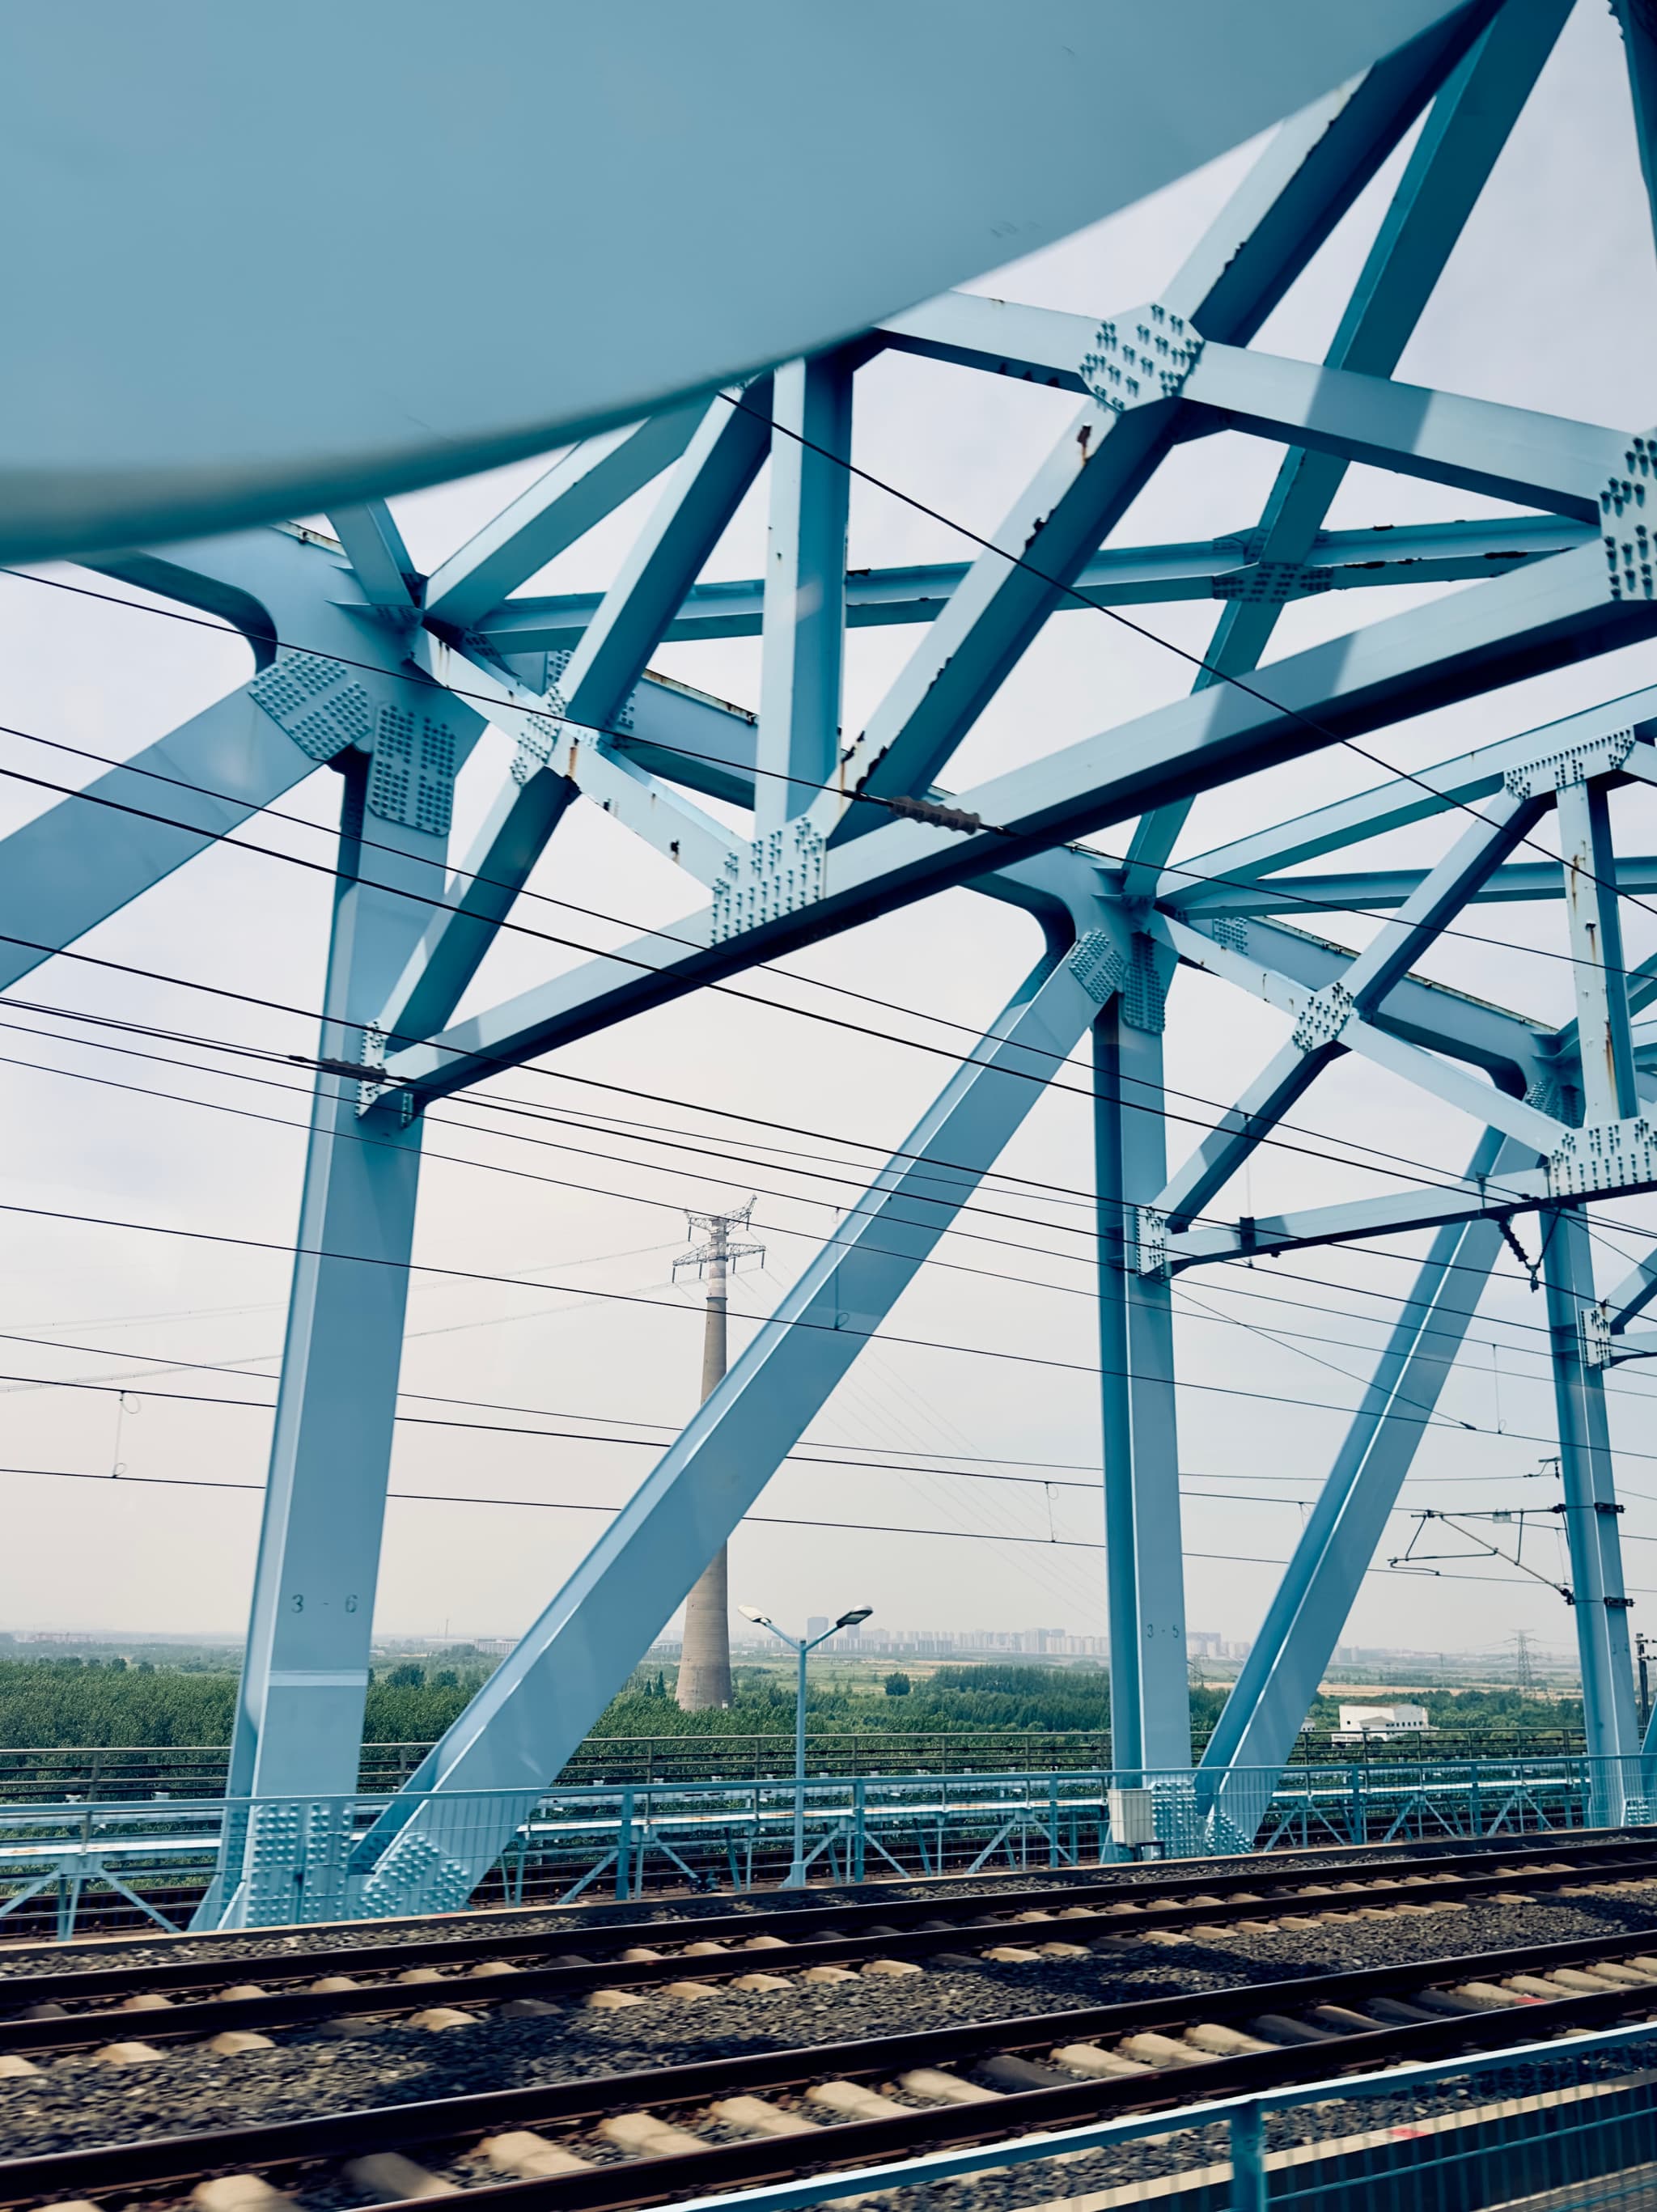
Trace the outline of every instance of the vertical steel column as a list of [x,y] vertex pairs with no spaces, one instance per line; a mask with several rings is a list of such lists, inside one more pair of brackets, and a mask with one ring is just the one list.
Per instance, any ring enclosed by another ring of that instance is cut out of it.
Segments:
[[[1230,1815],[1239,1831],[1250,1831],[1251,1770],[1279,1768],[1290,1754],[1463,1340],[1502,1242],[1494,1221],[1447,1224],[1437,1231],[1361,1401],[1199,1765],[1199,1799]],[[1490,1131],[1473,1153],[1466,1180],[1474,1181],[1530,1164],[1534,1156],[1523,1145]]]
[[1635,1083],[1634,1058],[1606,787],[1604,781],[1562,782],[1556,797],[1577,1013],[1577,1036],[1586,1123],[1593,1124],[1631,1117],[1641,1110]]
[[[445,839],[374,813],[364,823],[369,763],[357,753],[345,756],[338,868],[316,1083],[288,1324],[246,1650],[228,1783],[230,1797],[346,1796],[355,1791],[418,1179],[420,1121],[404,1127],[394,1101],[359,1120],[360,1083],[335,1070],[362,1060],[365,1030],[403,968],[442,886]],[[204,1926],[236,1915],[240,1868],[228,1863],[197,1920]]]
[[807,811],[834,777],[839,757],[852,407],[852,371],[846,356],[832,355],[787,363],[774,372],[769,518],[764,577],[762,674],[755,794],[755,836],[777,830]]
[[1611,7],[1624,38],[1634,119],[1648,200],[1654,217],[1657,221],[1657,22],[1654,22],[1649,0],[1611,0]]
[[1094,1024],[1095,1130],[1102,1425],[1113,1768],[1183,1770],[1190,1764],[1190,1725],[1170,1292],[1166,1278],[1138,1271],[1138,1207],[1154,1202],[1166,1178],[1162,1035],[1167,959],[1148,937],[1135,935],[1121,989],[1109,1000]]
[[[1544,1216],[1543,1255],[1568,1539],[1584,1703],[1585,1742],[1590,1759],[1622,1759],[1639,1749],[1627,1613],[1603,1385],[1603,1369],[1587,1360],[1582,1322],[1594,1296],[1586,1212],[1579,1206],[1557,1206]],[[1616,1825],[1622,1816],[1623,1780],[1619,1770],[1598,1768],[1593,1825]]]
[[[1584,1702],[1585,1740],[1591,1759],[1621,1759],[1639,1747],[1616,1499],[1600,1363],[1585,1341],[1584,1319],[1596,1300],[1587,1212],[1581,1205],[1557,1207],[1543,1216],[1543,1249],[1564,1500]],[[1564,893],[1569,927],[1584,1124],[1589,1126],[1624,1121],[1639,1112],[1606,784],[1601,780],[1561,781],[1557,797]],[[1591,1815],[1597,1825],[1615,1825],[1624,1816],[1624,1770],[1599,1765]]]

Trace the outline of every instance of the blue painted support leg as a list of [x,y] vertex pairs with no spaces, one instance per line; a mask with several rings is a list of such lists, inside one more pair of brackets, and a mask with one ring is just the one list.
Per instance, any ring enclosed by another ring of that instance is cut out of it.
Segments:
[[[1585,1741],[1589,1759],[1620,1763],[1639,1750],[1639,1738],[1615,1493],[1601,1368],[1588,1362],[1582,1322],[1594,1298],[1587,1222],[1581,1206],[1560,1206],[1543,1217],[1543,1254],[1568,1540],[1583,1696]],[[1625,1776],[1620,1764],[1594,1765],[1589,1825],[1616,1826],[1623,1819]]]
[[[634,1664],[841,1381],[1087,1028],[1097,1008],[1072,963],[1049,952],[694,1418],[518,1647],[413,1776],[358,1855],[355,1910],[363,1915],[427,1910],[461,1902],[488,1869],[527,1804],[555,1778]],[[499,1792],[492,1802],[452,1802],[461,1791]]]
[[1136,1208],[1154,1201],[1166,1177],[1162,1033],[1168,957],[1145,936],[1135,936],[1123,988],[1108,1001],[1095,1024],[1095,1113],[1101,1353],[1113,1765],[1117,1769],[1184,1769],[1190,1764],[1190,1723],[1169,1282],[1162,1275],[1139,1273]]
[[[1220,1812],[1237,1832],[1252,1837],[1264,1806],[1257,1772],[1276,1771],[1287,1761],[1464,1339],[1502,1242],[1496,1224],[1484,1219],[1442,1226],[1417,1275],[1199,1766],[1199,1802]],[[1531,1164],[1533,1153],[1490,1131],[1474,1152],[1468,1176],[1491,1176]]]
[[[359,1083],[325,1071],[317,1079],[280,1389],[228,1792],[231,1797],[348,1796],[355,1792],[383,1516],[389,1469],[417,1185],[420,1122],[403,1127],[395,1101],[359,1120]],[[442,882],[445,838],[365,811],[370,763],[347,756],[337,889],[319,1058],[337,1063],[361,1060],[364,1029],[402,969]],[[254,1835],[233,1821],[226,1861],[196,1924],[234,1924],[331,1917],[340,1909],[338,1856],[310,1850],[316,1872],[298,1897],[285,1863],[256,1880]]]
[[849,359],[831,355],[787,364],[774,374],[771,453],[771,500],[763,596],[763,640],[755,808],[756,836],[777,830],[809,811],[835,775],[839,752],[844,627],[853,380]]

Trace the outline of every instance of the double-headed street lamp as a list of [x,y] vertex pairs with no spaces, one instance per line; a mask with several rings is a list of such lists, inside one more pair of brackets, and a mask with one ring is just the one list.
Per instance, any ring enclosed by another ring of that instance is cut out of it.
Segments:
[[766,1627],[798,1654],[797,1705],[795,1738],[795,1780],[792,1863],[782,1887],[790,1888],[804,1887],[804,1814],[805,1770],[805,1723],[808,1655],[841,1629],[857,1625],[871,1617],[872,1607],[856,1608],[842,1614],[829,1629],[814,1638],[798,1638],[778,1626],[769,1617],[752,1607],[742,1606],[738,1609],[750,1621]]

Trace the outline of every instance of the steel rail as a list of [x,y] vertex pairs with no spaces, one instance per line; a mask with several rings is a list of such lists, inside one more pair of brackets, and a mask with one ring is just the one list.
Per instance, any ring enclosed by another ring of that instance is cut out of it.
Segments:
[[[1357,2004],[1522,1972],[1535,1976],[1636,1952],[1642,1937],[1627,1933],[1165,1996],[555,2082],[0,2160],[0,2204],[83,2197],[230,2171],[260,2172],[395,2149],[458,2144],[513,2129],[595,2121],[629,2109],[666,2110],[727,2096],[800,2088],[828,2080],[881,2081],[916,2066],[933,2069],[1076,2042]],[[765,2184],[819,2170],[1026,2133],[1035,2129],[1192,2102],[1198,2095],[1244,2094],[1502,2045],[1513,2034],[1513,2009],[1523,2004],[1527,2038],[1609,2024],[1657,2008],[1657,1964],[1648,1982],[1480,2009],[1448,2008],[1418,2020],[1322,2033],[1290,2045],[1203,2058],[1137,2077],[1072,2081],[871,2120],[850,2119],[801,2135],[707,2144],[694,2153],[640,2159],[546,2179],[482,2183],[464,2194],[526,2212],[608,2212],[704,2193],[712,2186]]]
[[[336,1969],[382,1970],[391,1960],[414,1965],[509,1954],[555,1937],[623,1944],[713,1939],[732,1929],[781,1936],[830,1925],[849,1929],[863,1917],[888,1920],[922,1911],[992,1910],[998,1898],[1013,1898],[1022,1908],[1062,1907],[1091,1893],[1192,1895],[1232,1879],[1243,1869],[1284,1869],[1248,1876],[1278,1887],[1330,1874],[1466,1872],[1547,1853],[1588,1862],[1657,1840],[1657,1826],[1628,1825],[1614,1832],[1518,1832],[1423,1853],[1411,1842],[1305,1846],[1253,1855],[1074,1869],[1065,1880],[1035,1887],[1025,1871],[906,1877],[901,1887],[926,1889],[922,1897],[894,1897],[892,1881],[833,1886],[812,1904],[777,1907],[749,1905],[750,1892],[735,1894],[732,1911],[677,1918],[636,1916],[542,1931],[500,1925],[541,1913],[581,1916],[616,1911],[614,1901],[588,1898],[564,1905],[494,1905],[447,1916],[418,1915],[372,1923],[376,1928],[430,1930],[435,1919],[480,1928],[483,1933],[330,1948],[325,1955]],[[144,1977],[151,1987],[212,1985],[227,1966],[258,1967],[272,1979],[303,1974],[309,1966],[291,1952],[197,1959],[197,1949],[258,1937],[220,1929],[202,1930],[137,1929],[88,1939],[76,1948],[152,1948],[162,1944],[181,1954],[176,1960],[46,1975],[56,1996],[121,1992],[127,1974]],[[0,2010],[21,1978],[9,1972],[9,1960],[32,1949],[62,1957],[62,1942],[35,1942],[0,1950]],[[305,1923],[303,1933],[319,1936],[363,1927],[360,1920]],[[1009,1885],[950,1894],[966,1881]],[[1183,1865],[1201,1869],[1184,1874],[1162,1870]]]
[[[930,1916],[907,1928],[892,1925],[890,1904],[831,1907],[771,1915],[712,1916],[674,1923],[631,1922],[581,1933],[584,1942],[601,1933],[611,1956],[564,1955],[512,1971],[510,1993],[494,1977],[403,1983],[390,1978],[355,1988],[215,1998],[143,2011],[148,2041],[300,2026],[318,2019],[420,2011],[437,1999],[458,2006],[500,2002],[504,1996],[559,2000],[603,1987],[635,1989],[688,1978],[713,1983],[763,1969],[778,1973],[888,1958],[910,1960],[1055,1936],[1131,1941],[1138,1936],[1272,1919],[1286,1907],[1313,1906],[1320,1916],[1472,1899],[1499,1884],[1539,1893],[1586,1878],[1606,1885],[1657,1877],[1657,1842],[1617,1838],[1527,1865],[1537,1851],[1442,1856],[1400,1863],[1363,1880],[1367,1869],[1351,1869],[1352,1887],[1336,1888],[1316,1875],[1340,1875],[1338,1866],[1216,1897],[1214,1875],[1185,1877],[1174,1883],[1106,1886],[1113,1902],[1090,1909],[1074,1901],[1100,1887],[1056,1887],[1017,1893],[1017,1912],[997,1911],[983,1896],[953,1901],[953,1917],[938,1917],[936,1900],[920,1900],[899,1917]],[[555,1930],[222,1958],[1,1978],[0,2054],[96,2048],[133,2016],[118,2001],[166,1990],[370,1973],[389,1977],[444,1965],[483,1966],[546,1952],[568,1941],[568,1930]],[[723,1951],[626,1958],[625,1950],[725,1940]],[[19,2017],[27,2008],[103,1999],[100,2008],[46,2018]],[[1020,1916],[1050,1907],[1064,1917],[1030,1923]],[[756,1935],[781,1947],[756,1948]]]

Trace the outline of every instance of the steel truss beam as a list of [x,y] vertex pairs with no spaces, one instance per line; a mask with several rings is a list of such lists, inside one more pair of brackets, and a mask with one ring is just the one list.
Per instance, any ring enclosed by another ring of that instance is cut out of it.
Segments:
[[[1451,1370],[1502,1243],[1496,1223],[1481,1219],[1441,1226],[1408,1294],[1199,1765],[1199,1796],[1235,1826],[1247,1826],[1240,1771],[1287,1762]],[[1470,1182],[1509,1170],[1529,1158],[1521,1144],[1492,1132],[1482,1139],[1467,1169]]]
[[[1283,1755],[1461,1336],[1505,1215],[1542,1212],[1583,1673],[1595,1746],[1627,1747],[1628,1665],[1600,1373],[1651,1348],[1630,1331],[1657,1273],[1594,1308],[1581,1205],[1603,1191],[1657,1188],[1657,1146],[1640,1112],[1657,1087],[1657,1042],[1632,1024],[1657,994],[1657,957],[1624,976],[1617,896],[1657,876],[1611,850],[1610,799],[1620,778],[1657,780],[1657,690],[1593,708],[1182,861],[1173,854],[1193,796],[1398,720],[1657,635],[1657,579],[1642,519],[1657,446],[1636,435],[1399,384],[1392,374],[1564,19],[1566,0],[1489,0],[1290,120],[1157,303],[1099,321],[951,293],[710,402],[675,407],[580,446],[427,579],[417,574],[384,501],[352,493],[331,541],[297,527],[103,565],[239,626],[258,672],[233,697],[6,841],[0,975],[13,981],[329,759],[373,822],[346,818],[313,1142],[234,1771],[255,1797],[351,1790],[423,1104],[710,982],[962,884],[1035,913],[1057,944],[1028,985],[415,1784],[531,1796],[543,1786],[900,1294],[1066,1053],[1093,1031],[1102,1418],[1116,1764],[1178,1769],[1189,1759],[1169,1277],[1189,1265],[1428,1225],[1436,1231],[1413,1302],[1379,1366],[1204,1770],[1205,1802],[1223,1812],[1233,1769]],[[1083,406],[989,544],[968,563],[847,574],[846,532],[855,372],[884,348],[1071,391]],[[952,796],[934,783],[1050,614],[1084,606],[1200,596],[1223,607],[1194,694]],[[1251,1149],[1344,1052],[1402,1075],[1486,1131],[1472,1169],[1361,1201],[1233,1223],[1208,1218]],[[698,912],[505,1002],[457,1015],[557,826],[584,796],[708,891]],[[1224,978],[1289,1018],[1295,1037],[1169,1182],[1160,1106],[1163,1005],[1180,964]],[[1467,904],[1530,896],[1564,904],[1577,1018],[1555,1030],[1411,972]],[[1174,447],[1227,428],[1286,449],[1258,527],[1203,544],[1120,548],[1109,537]],[[1403,137],[1429,107],[1326,361],[1311,366],[1254,350],[1252,337]],[[367,1911],[459,1901],[500,1841],[484,1824],[464,1863],[434,1859],[418,1814],[395,1813],[349,1871],[333,1836],[338,1904]],[[1352,461],[1541,509],[1510,520],[1328,532],[1328,505]],[[1480,576],[1483,583],[1256,670],[1285,604],[1318,591]],[[659,478],[652,514],[606,592],[513,599],[544,563]],[[660,641],[759,636],[760,698],[750,713],[646,672]],[[484,716],[517,754],[471,852],[444,876],[448,784]],[[907,666],[849,744],[839,727],[847,631],[900,622],[919,629]],[[1290,873],[1393,830],[1469,809],[1436,866]],[[702,567],[768,459],[770,526],[761,579],[711,585]],[[232,1844],[208,1918],[271,1917],[256,1825]],[[1384,917],[1358,955],[1280,921],[1324,900]],[[1520,853],[1557,805],[1563,870]],[[1125,858],[1088,854],[1075,840],[1133,822]],[[695,802],[751,809],[751,836]]]
[[1094,1121],[1102,1448],[1109,1634],[1113,1763],[1120,1769],[1178,1770],[1189,1765],[1191,1724],[1183,1578],[1172,1313],[1168,1282],[1138,1266],[1138,1194],[1157,1184],[1166,1170],[1162,1046],[1165,1001],[1174,963],[1162,946],[1136,933],[1114,955],[1110,975],[1121,980],[1094,1021]]
[[1599,1770],[1603,1801],[1594,1810],[1599,1825],[1616,1826],[1624,1816],[1622,1759],[1639,1749],[1625,1595],[1618,1524],[1618,1516],[1600,1364],[1588,1357],[1586,1322],[1594,1303],[1593,1273],[1585,1211],[1579,1206],[1563,1206],[1544,1216],[1543,1256],[1564,1498],[1563,1516],[1569,1554],[1588,1753],[1609,1763]]
[[460,1863],[452,1838],[440,1852],[426,1834],[427,1815],[412,1804],[384,1818],[359,1857],[379,1911],[419,1911],[465,1894],[492,1863],[519,1818],[515,1792],[529,1803],[563,1765],[650,1642],[841,1380],[1093,1019],[1098,1006],[1071,962],[1049,953],[794,1285],[513,1653],[411,1778],[409,1789],[507,1792],[480,1805]]
[[[1596,532],[1566,519],[1543,515],[1314,532],[1296,575],[1273,575],[1270,588],[1285,602],[1328,592],[1485,579],[1590,541]],[[1259,530],[1241,530],[1207,541],[1100,550],[1082,567],[1071,593],[1057,598],[1051,612],[1056,616],[1101,607],[1211,599],[1227,602],[1229,610],[1261,605],[1248,594],[1266,580],[1258,574],[1265,556]],[[843,580],[847,629],[935,622],[969,571],[963,562],[848,571]],[[602,601],[600,592],[509,599],[470,627],[480,642],[501,657],[574,649]],[[765,579],[757,578],[695,585],[663,634],[663,642],[692,642],[762,635]]]
[[1217,686],[957,795],[955,804],[986,826],[961,832],[915,821],[895,821],[824,855],[821,896],[713,941],[712,909],[685,917],[665,939],[644,939],[390,1057],[386,1072],[423,1099],[436,1097],[652,1005],[1042,849],[1174,800],[1519,676],[1657,632],[1657,603],[1613,601],[1605,584],[1603,554],[1587,547],[1273,664],[1271,697]]
[[[1270,915],[1305,916],[1321,911],[1330,915],[1393,908],[1405,904],[1426,878],[1425,869],[1396,869],[1263,878],[1257,883],[1212,886],[1181,902],[1176,912],[1189,920]],[[1496,869],[1469,897],[1467,905],[1545,902],[1565,897],[1566,889],[1557,866],[1545,861],[1513,864]],[[1614,873],[1618,890],[1623,896],[1648,895],[1657,890],[1657,854],[1619,859]]]
[[[231,1796],[269,1797],[355,1792],[415,1218],[421,1123],[404,1122],[394,1103],[357,1125],[361,1084],[325,1071],[316,1078],[295,1261],[256,1576],[228,1783]],[[419,933],[423,902],[442,881],[443,838],[368,809],[374,764],[353,754],[346,772],[325,1015],[316,1051],[326,1071],[362,1060],[366,1026]],[[225,1856],[198,1923],[234,1925],[292,1915],[292,1894],[260,1900],[255,1890],[257,1832],[227,1835]],[[374,838],[373,884],[362,879],[363,836]]]
[[[1083,368],[1103,337],[1102,326],[1018,308],[1020,325],[1071,334],[1036,372],[1045,382],[1084,393],[1087,403],[958,588],[843,763],[840,787],[877,799],[924,793],[1094,550],[1168,453],[1186,423],[1175,378],[1167,391],[1150,380],[1136,383],[1131,402]],[[1462,52],[1445,46],[1423,72],[1419,57],[1394,60],[1287,124],[1172,281],[1165,302],[1187,350],[1191,338],[1246,344]],[[999,304],[954,294],[919,313],[993,326],[990,351],[971,363],[999,373],[1031,373],[1029,360],[1014,368],[1004,352],[1009,318]],[[817,828],[840,842],[879,828],[879,809],[841,804],[838,793],[825,794],[812,811]]]

